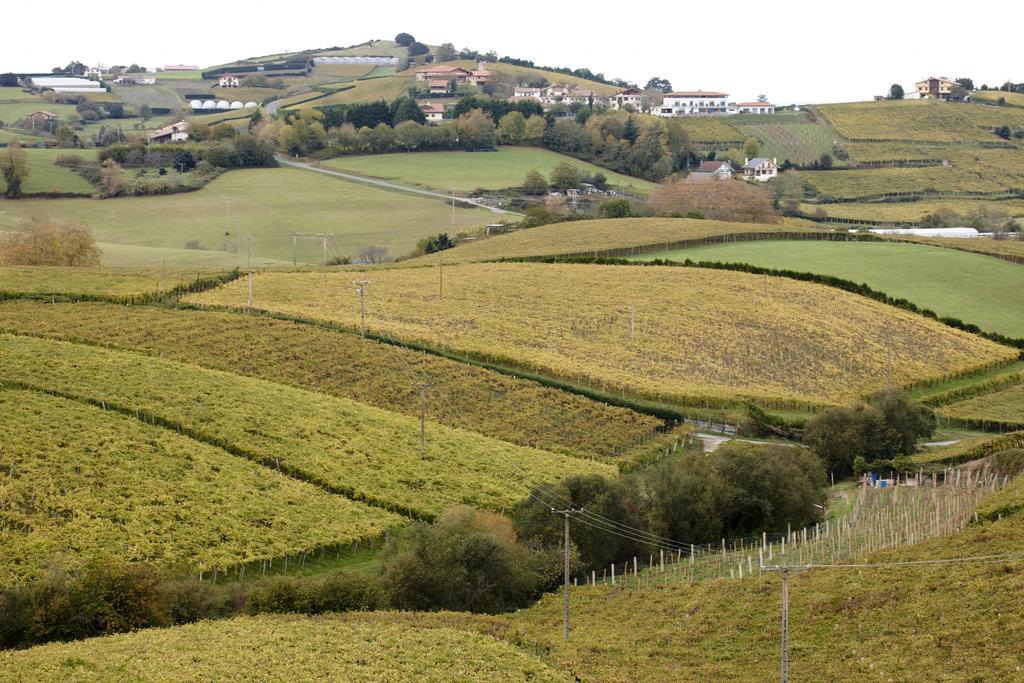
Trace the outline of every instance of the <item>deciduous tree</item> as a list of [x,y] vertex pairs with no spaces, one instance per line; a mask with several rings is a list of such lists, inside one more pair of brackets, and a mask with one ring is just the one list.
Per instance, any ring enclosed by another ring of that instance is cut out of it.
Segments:
[[0,151],[0,171],[6,184],[5,195],[12,198],[21,196],[23,183],[29,174],[28,158],[18,142],[14,142],[5,149]]

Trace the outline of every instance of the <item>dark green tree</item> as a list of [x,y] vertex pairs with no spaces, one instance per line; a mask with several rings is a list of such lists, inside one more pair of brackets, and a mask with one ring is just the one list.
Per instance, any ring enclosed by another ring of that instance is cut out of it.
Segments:
[[407,47],[415,42],[415,38],[409,33],[402,32],[396,35],[393,41],[400,46]]
[[635,144],[641,133],[640,128],[633,117],[629,116],[626,121],[621,137],[631,145]]
[[888,93],[888,99],[895,100],[900,100],[904,99],[904,90],[900,84],[895,83],[890,86]]

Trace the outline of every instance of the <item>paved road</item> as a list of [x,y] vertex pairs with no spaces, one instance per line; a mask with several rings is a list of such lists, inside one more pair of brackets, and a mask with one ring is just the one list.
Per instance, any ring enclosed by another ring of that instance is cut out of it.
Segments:
[[[377,179],[324,168],[308,163],[296,161],[279,155],[276,160],[282,165],[316,172],[341,178],[347,180],[425,196],[450,200],[451,195]],[[477,200],[457,196],[458,201],[486,209],[494,213],[517,216],[524,215],[519,213],[489,206]]]

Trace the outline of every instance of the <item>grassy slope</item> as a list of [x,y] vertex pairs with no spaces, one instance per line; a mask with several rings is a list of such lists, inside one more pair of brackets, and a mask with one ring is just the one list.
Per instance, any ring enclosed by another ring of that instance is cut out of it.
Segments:
[[[31,194],[52,192],[90,195],[95,189],[89,182],[69,169],[56,165],[54,162],[59,155],[75,154],[75,150],[27,148],[23,150],[29,162],[29,173],[22,185],[22,193]],[[6,182],[0,177],[0,192],[6,191]],[[2,220],[0,217],[0,227],[3,227]]]
[[990,104],[997,104],[1000,98],[1005,100],[1006,105],[1020,107],[1024,107],[1024,93],[1005,92],[996,90],[982,91],[979,90],[972,93],[972,97],[978,101]]
[[[436,297],[437,268],[374,269],[367,299],[367,323],[370,331],[423,341],[614,391],[633,393],[654,400],[685,402],[704,395],[731,401],[738,396],[762,397],[783,408],[776,399],[818,402],[844,401],[885,385],[886,332],[894,336],[897,359],[892,381],[899,385],[1007,361],[1017,356],[1014,351],[910,313],[825,286],[740,273],[689,268],[521,264],[466,264],[445,267],[445,299]],[[358,324],[358,308],[347,280],[320,285],[316,273],[267,273],[256,277],[256,307],[335,321],[350,327]],[[190,297],[196,303],[244,306],[247,292],[240,282]],[[339,308],[337,301],[353,302]]]
[[[193,281],[199,274],[199,270],[192,268],[161,267],[158,262],[155,266],[124,268],[68,268],[56,266],[0,266],[0,292],[35,294],[68,294],[124,296],[145,294],[169,290],[181,284]],[[203,272],[212,272],[207,267]]]
[[349,398],[400,413],[418,416],[420,407],[416,384],[431,383],[429,419],[512,442],[560,452],[611,457],[615,448],[627,448],[636,438],[648,435],[660,424],[660,420],[465,364],[383,344],[361,340],[357,336],[270,318],[221,313],[83,303],[47,305],[28,301],[11,301],[0,304],[0,329],[108,345]]
[[999,141],[991,129],[1004,124],[1019,126],[1024,125],[1024,111],[1013,108],[998,108],[984,105],[921,100],[892,101],[818,105],[839,133],[852,140],[863,139],[882,139],[911,140],[921,142],[956,142]]
[[361,622],[341,616],[306,617],[293,615],[275,615],[206,622],[169,629],[156,629],[65,644],[48,645],[18,652],[0,653],[0,666],[13,677],[39,680],[194,679],[229,681],[254,680],[342,680],[356,683],[442,681],[470,681],[566,683],[572,679],[523,651],[479,633],[436,625],[414,629],[403,623]]
[[447,263],[498,259],[571,254],[584,254],[637,247],[649,247],[689,240],[709,238],[728,235],[785,231],[800,232],[806,230],[783,224],[757,224],[676,218],[629,218],[562,222],[533,228],[464,244],[443,252],[420,257],[410,262],[414,264],[443,262]]
[[6,417],[0,425],[0,439],[5,444],[0,461],[0,503],[6,519],[0,541],[5,550],[0,561],[0,586],[8,586],[46,571],[55,561],[69,568],[102,556],[151,561],[177,569],[223,567],[376,536],[403,520],[396,515],[337,496],[173,432],[91,406],[34,392],[0,390],[0,409]]
[[[490,221],[491,213],[481,210],[458,209],[456,226],[450,226],[450,208],[440,201],[372,188],[301,170],[279,168],[242,170],[226,173],[201,190],[180,195],[102,200],[73,199],[60,201],[24,200],[3,203],[0,215],[0,230],[13,228],[27,210],[43,210],[56,217],[78,219],[90,226],[97,241],[181,249],[188,240],[198,240],[206,248],[219,251],[225,243],[224,230],[233,232],[228,246],[235,247],[238,220],[243,231],[254,236],[255,253],[258,257],[291,260],[292,242],[289,231],[334,232],[336,244],[353,259],[362,247],[376,245],[387,247],[393,256],[410,252],[420,238],[435,233],[477,227]],[[321,257],[319,242],[309,239],[298,242],[298,260],[317,263]],[[225,205],[231,199],[231,217],[227,227]]]
[[964,215],[979,209],[992,208],[1001,208],[1013,216],[1024,216],[1024,200],[1011,200],[996,202],[981,200],[929,200],[906,203],[839,203],[826,205],[812,204],[801,204],[801,210],[808,214],[812,214],[819,209],[824,210],[828,217],[889,221],[918,221],[927,215],[939,211],[948,210]]
[[552,170],[561,163],[566,162],[588,174],[603,173],[612,185],[626,189],[645,191],[655,188],[656,184],[616,173],[545,149],[528,147],[506,147],[492,153],[430,152],[343,157],[323,162],[324,166],[350,172],[446,190],[454,188],[458,192],[466,192],[478,189],[501,189],[521,186],[525,175],[532,169],[538,170],[548,178]]
[[729,123],[746,136],[753,136],[761,142],[760,156],[775,157],[781,164],[785,158],[800,164],[815,162],[823,153],[833,154],[833,146],[839,139],[838,134],[823,120],[810,121],[804,114],[796,112],[782,112],[775,115],[744,115],[731,117]]
[[666,258],[684,260],[747,263],[759,266],[827,274],[863,283],[890,295],[907,299],[942,316],[954,317],[977,325],[983,329],[1015,337],[1024,337],[1024,298],[1018,295],[1024,288],[1024,268],[1006,261],[960,251],[907,244],[810,241],[765,241],[713,245],[645,255],[642,259]]
[[1018,425],[1024,424],[1024,384],[1017,384],[994,392],[971,398],[945,406],[939,409],[940,414],[953,418],[968,420],[975,422],[988,422]]
[[433,424],[428,425],[428,452],[420,454],[420,420],[338,398],[264,381],[135,354],[28,337],[1,336],[0,341],[0,381],[23,382],[42,390],[65,392],[73,396],[149,413],[193,431],[199,438],[215,440],[219,446],[236,449],[251,458],[327,488],[387,508],[431,517],[451,504],[464,503],[499,509],[513,505],[538,481],[555,481],[574,472],[614,473],[609,466],[512,445],[474,433]]

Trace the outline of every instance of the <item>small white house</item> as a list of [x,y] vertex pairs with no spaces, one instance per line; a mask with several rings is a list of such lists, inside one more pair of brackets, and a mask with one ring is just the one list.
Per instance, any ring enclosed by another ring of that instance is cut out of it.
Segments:
[[511,99],[515,100],[532,99],[540,101],[543,88],[539,87],[525,86],[516,86]]
[[747,159],[742,169],[744,179],[750,181],[766,182],[778,176],[778,165],[776,159],[758,157],[751,159]]
[[85,72],[85,77],[91,80],[102,80],[102,75],[103,73],[101,68],[97,66],[93,66],[88,68]]
[[746,102],[737,104],[740,113],[745,114],[775,114],[775,105],[765,102]]
[[236,76],[227,74],[219,77],[218,83],[220,88],[236,88],[240,87],[240,79]]
[[436,124],[442,122],[444,118],[445,109],[443,104],[427,102],[419,105],[424,114],[428,124]]

